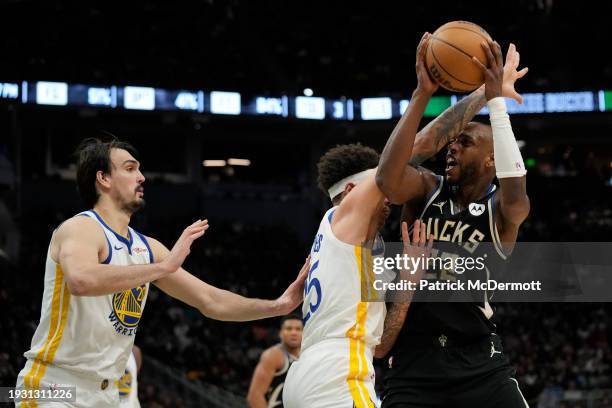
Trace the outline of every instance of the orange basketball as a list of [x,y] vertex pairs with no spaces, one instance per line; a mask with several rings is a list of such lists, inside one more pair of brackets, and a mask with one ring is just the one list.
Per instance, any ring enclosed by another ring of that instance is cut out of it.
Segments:
[[484,40],[491,40],[490,35],[478,25],[465,21],[453,21],[443,25],[434,32],[430,38],[426,55],[426,65],[431,76],[443,87],[451,91],[462,92],[472,91],[484,83],[484,76],[481,70],[471,59],[473,55],[484,64],[488,66],[486,55],[480,44]]

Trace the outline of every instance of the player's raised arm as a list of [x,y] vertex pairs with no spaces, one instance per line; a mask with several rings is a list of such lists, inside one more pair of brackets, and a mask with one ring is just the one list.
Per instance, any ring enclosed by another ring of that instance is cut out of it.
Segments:
[[110,294],[132,288],[168,275],[177,270],[185,259],[194,240],[202,236],[208,227],[207,221],[198,221],[186,228],[173,249],[172,256],[163,262],[153,264],[131,265],[110,265],[102,264],[100,260],[100,254],[108,250],[104,234],[97,223],[88,217],[74,217],[61,225],[56,232],[53,239],[51,251],[52,257],[61,267],[71,294],[78,296],[97,296]]
[[[265,300],[245,297],[213,286],[206,283],[181,268],[177,272],[152,282],[167,294],[199,310],[203,315],[217,320],[230,321],[249,321],[288,314],[296,308],[303,300],[304,283],[309,269],[309,258],[307,258],[296,279],[279,298],[272,300]],[[156,259],[163,261],[170,255],[170,251],[156,239],[148,238],[152,250]]]
[[[418,166],[435,155],[447,145],[450,141],[458,136],[465,127],[486,104],[485,91],[485,84],[447,109],[417,133],[410,161],[411,165]],[[502,91],[502,96],[513,98],[519,103],[523,103],[523,97],[515,91],[514,85],[516,81],[524,76],[528,71],[528,67],[517,71],[520,59],[520,55],[517,51],[514,44],[510,44],[507,53],[504,68]]]
[[501,193],[496,201],[496,205],[500,209],[498,218],[500,222],[502,242],[515,241],[519,225],[526,219],[530,208],[529,199],[526,192],[526,171],[522,157],[513,132],[505,101],[502,95],[503,71],[502,65],[503,59],[500,47],[496,42],[483,42],[482,46],[486,53],[489,67],[485,66],[476,59],[473,60],[483,71],[485,75],[485,96],[487,100],[493,136],[493,149],[496,175],[500,182]]
[[418,82],[417,88],[413,93],[409,105],[392,132],[382,153],[376,176],[376,182],[379,188],[392,203],[401,204],[411,199],[425,194],[424,175],[416,169],[407,165],[411,157],[417,129],[427,104],[431,96],[436,90],[438,86],[430,77],[424,64],[425,54],[430,34],[425,32],[418,46],[416,60],[416,70]]

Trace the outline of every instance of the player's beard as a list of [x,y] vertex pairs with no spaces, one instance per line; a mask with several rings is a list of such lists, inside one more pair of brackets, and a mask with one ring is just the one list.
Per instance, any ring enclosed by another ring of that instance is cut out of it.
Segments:
[[145,208],[146,203],[144,199],[140,198],[132,201],[128,203],[124,206],[124,209],[132,214],[137,212]]
[[460,169],[460,174],[455,182],[448,180],[450,185],[457,187],[467,184],[471,183],[474,178],[478,172],[478,165],[473,162],[471,163],[462,163]]
[[126,200],[122,206],[125,212],[130,213],[128,214],[133,214],[145,208],[146,203],[144,199],[144,198],[135,197],[130,201]]

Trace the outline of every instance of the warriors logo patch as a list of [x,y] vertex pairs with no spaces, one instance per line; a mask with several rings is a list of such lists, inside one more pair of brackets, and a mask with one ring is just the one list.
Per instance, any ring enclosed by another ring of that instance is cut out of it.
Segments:
[[113,309],[109,317],[110,320],[117,333],[130,336],[136,333],[137,326],[142,314],[142,304],[146,296],[147,288],[145,284],[139,287],[130,289],[114,294],[112,300],[112,305]]

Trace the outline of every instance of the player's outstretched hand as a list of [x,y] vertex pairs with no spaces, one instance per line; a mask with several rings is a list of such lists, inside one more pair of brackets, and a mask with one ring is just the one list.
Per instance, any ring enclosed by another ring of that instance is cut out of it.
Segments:
[[[426,259],[431,252],[433,244],[433,235],[430,235],[427,239],[426,232],[426,224],[419,219],[417,219],[413,225],[413,236],[411,241],[408,227],[406,222],[402,222],[401,228],[403,245],[403,253],[411,258],[421,258]],[[417,271],[402,271],[403,277],[407,277],[408,274],[412,275],[409,280],[419,280],[423,273],[423,269],[421,268]]]
[[523,97],[514,89],[515,82],[526,75],[528,71],[528,67],[526,67],[517,72],[520,60],[520,55],[513,43],[511,43],[508,49],[503,70],[503,74],[502,95],[516,100],[519,104],[523,104]]
[[162,262],[169,273],[174,272],[179,269],[190,252],[191,244],[197,239],[202,236],[209,227],[208,220],[198,220],[186,228],[181,235],[166,258]]
[[486,66],[479,61],[476,57],[472,57],[472,61],[483,71],[485,79],[485,96],[487,101],[497,97],[502,96],[502,86],[504,78],[503,55],[502,57],[501,48],[497,42],[493,41],[483,41],[481,45],[487,57],[488,66]]
[[438,88],[438,83],[431,78],[425,64],[425,57],[431,35],[430,33],[426,32],[421,39],[417,48],[416,59],[416,71],[418,83],[417,88],[430,95],[436,92]]
[[305,281],[308,275],[310,267],[310,256],[308,256],[299,272],[297,277],[294,281],[277,300],[280,310],[278,315],[284,315],[292,312],[303,300]]

